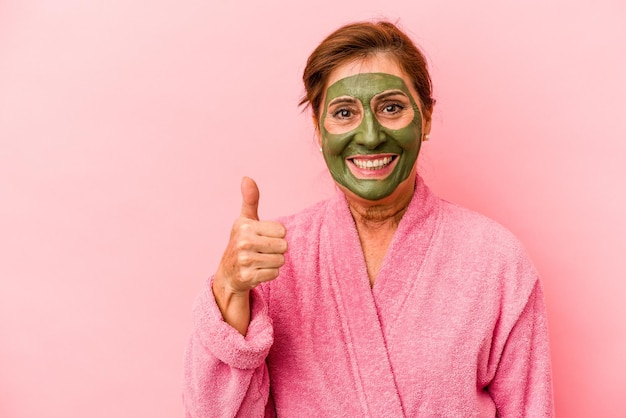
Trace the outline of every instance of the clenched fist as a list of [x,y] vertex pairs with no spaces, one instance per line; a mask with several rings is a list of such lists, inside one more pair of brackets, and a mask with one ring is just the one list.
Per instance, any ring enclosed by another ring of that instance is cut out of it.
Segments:
[[259,221],[258,214],[259,191],[255,181],[245,176],[241,183],[242,201],[241,214],[234,223],[228,244],[213,280],[213,292],[225,320],[245,335],[250,318],[249,291],[261,283],[275,279],[279,273],[279,269],[284,263],[284,254],[287,250],[286,231],[283,225],[277,222],[269,221]]

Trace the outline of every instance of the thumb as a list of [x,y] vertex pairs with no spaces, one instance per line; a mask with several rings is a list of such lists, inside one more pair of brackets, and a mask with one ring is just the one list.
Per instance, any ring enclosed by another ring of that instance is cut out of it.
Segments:
[[255,220],[259,220],[258,216],[258,212],[259,192],[258,187],[255,181],[248,177],[243,177],[241,185],[242,201],[242,205],[241,216],[246,218]]

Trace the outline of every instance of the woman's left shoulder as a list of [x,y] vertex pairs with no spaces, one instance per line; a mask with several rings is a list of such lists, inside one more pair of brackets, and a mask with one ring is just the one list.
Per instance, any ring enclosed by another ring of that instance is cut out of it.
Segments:
[[453,235],[466,244],[472,244],[490,247],[497,249],[507,249],[521,251],[524,246],[515,234],[505,226],[499,222],[487,216],[476,211],[445,200],[441,200],[442,226],[446,233]]
[[538,272],[528,253],[524,244],[511,230],[495,220],[474,210],[446,201],[442,201],[439,232],[436,246],[441,250],[445,249],[447,254],[455,254],[452,264],[460,264],[459,268],[472,276],[482,278],[486,286],[501,290],[502,294],[516,295],[513,299],[519,298],[523,300],[532,290],[540,279]]
[[516,276],[525,276],[534,280],[537,276],[537,272],[524,244],[512,231],[499,222],[476,211],[442,199],[439,235],[439,242],[458,254],[465,254],[469,260],[473,260],[472,264],[477,264],[494,271],[515,273]]

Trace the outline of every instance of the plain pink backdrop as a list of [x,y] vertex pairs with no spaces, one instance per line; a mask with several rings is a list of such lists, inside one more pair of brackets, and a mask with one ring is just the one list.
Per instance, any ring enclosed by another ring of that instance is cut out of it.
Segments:
[[356,20],[381,17],[397,20],[426,51],[431,64],[437,102],[431,139],[420,156],[420,170],[439,195],[489,215],[513,230],[525,243],[543,277],[548,308],[553,357],[556,410],[559,417],[626,417],[626,184],[626,7],[622,0],[426,1],[257,2],[78,0],[0,1],[0,418],[173,417],[182,415],[180,396],[183,350],[191,328],[191,304],[207,276],[215,269],[240,206],[239,185],[242,175],[255,177],[262,191],[260,213],[265,219],[293,212],[334,192],[316,145],[309,113],[301,113],[296,104],[302,92],[300,78],[307,56],[319,41],[339,25]]

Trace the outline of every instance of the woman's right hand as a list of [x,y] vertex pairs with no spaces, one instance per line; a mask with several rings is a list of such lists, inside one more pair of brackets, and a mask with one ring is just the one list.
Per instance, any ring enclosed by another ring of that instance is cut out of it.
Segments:
[[242,209],[240,215],[233,225],[229,241],[213,280],[213,293],[225,321],[238,330],[242,335],[246,334],[250,318],[249,291],[261,283],[273,280],[278,276],[280,267],[285,263],[284,254],[287,250],[286,231],[284,226],[278,222],[268,221],[259,221],[258,213],[259,189],[252,178],[244,177],[241,184],[242,200]]

